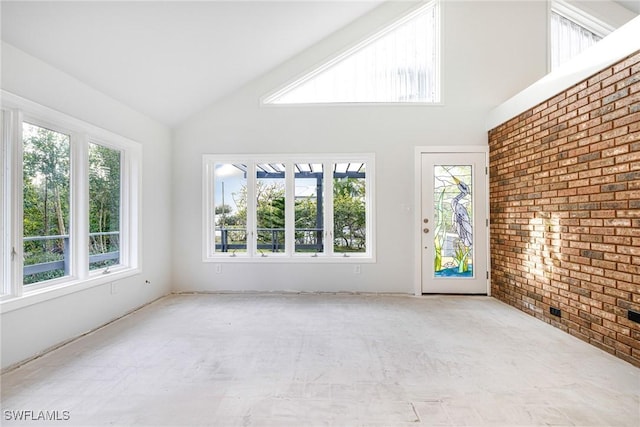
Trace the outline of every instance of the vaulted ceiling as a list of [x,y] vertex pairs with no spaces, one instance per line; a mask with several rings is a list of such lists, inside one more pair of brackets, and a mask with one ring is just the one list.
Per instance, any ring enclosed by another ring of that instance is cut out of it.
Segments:
[[264,1],[94,2],[59,2],[6,1],[2,0],[2,39],[17,48],[48,63],[100,91],[168,126],[173,126],[342,27],[380,4],[382,0],[350,1]]
[[[74,77],[82,82],[170,127],[179,124],[187,118],[298,53],[381,4],[384,0],[280,1],[111,1],[3,1],[1,5],[2,21],[2,40]],[[640,14],[640,0],[625,0],[618,3]]]

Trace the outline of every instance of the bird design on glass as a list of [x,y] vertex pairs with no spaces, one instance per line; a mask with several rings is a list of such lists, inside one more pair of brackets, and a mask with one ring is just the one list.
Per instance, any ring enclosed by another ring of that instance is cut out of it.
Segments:
[[453,214],[453,225],[461,241],[465,247],[470,247],[472,244],[472,227],[469,214],[466,208],[460,201],[465,197],[470,194],[470,189],[466,184],[455,177],[452,177],[460,192],[451,202]]

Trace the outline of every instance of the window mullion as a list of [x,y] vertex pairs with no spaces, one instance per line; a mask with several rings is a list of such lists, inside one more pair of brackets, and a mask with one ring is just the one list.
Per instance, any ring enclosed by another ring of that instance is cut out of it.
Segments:
[[130,267],[134,267],[133,260],[137,259],[137,247],[131,240],[136,240],[137,232],[134,228],[135,222],[133,216],[138,214],[134,201],[137,196],[135,194],[137,188],[137,184],[131,182],[132,177],[137,176],[131,169],[136,164],[131,158],[131,152],[121,152],[120,157],[120,197],[119,252],[119,264]]
[[295,173],[293,163],[290,161],[285,164],[285,248],[286,248],[285,252],[286,256],[291,256],[295,254]]
[[247,178],[246,182],[247,188],[247,216],[246,220],[247,234],[247,256],[254,257],[258,253],[257,246],[257,221],[256,214],[257,216],[256,195],[256,180],[257,182],[255,161],[249,161],[247,164]]
[[88,187],[89,185],[88,170],[88,135],[79,133],[71,133],[71,197],[70,242],[72,261],[71,270],[70,274],[82,280],[87,278],[89,273],[89,193]]
[[325,232],[324,251],[325,255],[332,257],[334,253],[333,245],[334,239],[333,235],[334,231],[333,199],[333,172],[334,164],[331,162],[324,162],[323,165],[324,173],[323,180],[324,196],[323,194],[324,204],[323,208],[324,212],[324,226]]
[[375,257],[375,235],[374,237],[375,230],[374,225],[376,220],[375,217],[375,207],[373,201],[373,196],[375,193],[375,164],[372,158],[368,158],[366,162],[365,198],[366,208],[366,252],[368,256]]
[[123,152],[121,156],[121,218],[120,247],[121,253],[120,264],[130,268],[140,268],[142,244],[140,232],[142,219],[140,205],[141,192],[142,188],[141,173],[141,153],[138,146],[136,149],[131,148]]

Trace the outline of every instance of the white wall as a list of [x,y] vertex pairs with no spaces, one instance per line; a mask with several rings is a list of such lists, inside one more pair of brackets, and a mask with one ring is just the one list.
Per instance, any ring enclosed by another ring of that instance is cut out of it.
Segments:
[[[488,111],[544,75],[546,68],[546,32],[547,6],[545,2],[445,2],[443,13],[443,106],[350,106],[260,107],[259,98],[336,52],[367,35],[409,6],[405,1],[386,4],[262,77],[188,121],[175,132],[173,153],[174,177],[173,185],[174,209],[173,223],[174,261],[173,273],[174,289],[184,291],[231,290],[267,290],[413,292],[413,210],[408,211],[402,206],[414,206],[414,189],[413,155],[415,146],[442,145],[487,145],[485,122]],[[354,274],[353,264],[223,264],[221,274],[214,273],[214,264],[201,262],[201,155],[207,153],[280,153],[337,152],[376,152],[377,260],[376,264],[362,264],[362,274]]]
[[[131,310],[170,292],[171,246],[170,242],[171,208],[170,198],[171,178],[170,150],[171,136],[169,129],[94,90],[65,74],[7,44],[2,43],[2,89],[136,141],[143,144],[142,228],[143,232],[142,274],[119,281],[116,294],[111,294],[109,285],[100,286],[4,313],[0,317],[2,341],[2,368],[10,366],[35,355],[50,347],[93,329]],[[144,284],[147,279],[151,284]]]
[[631,55],[640,49],[640,15],[625,24],[591,48],[567,61],[555,70],[495,108],[488,115],[486,128],[490,130],[574,85],[579,83],[600,71],[614,64],[627,56]]

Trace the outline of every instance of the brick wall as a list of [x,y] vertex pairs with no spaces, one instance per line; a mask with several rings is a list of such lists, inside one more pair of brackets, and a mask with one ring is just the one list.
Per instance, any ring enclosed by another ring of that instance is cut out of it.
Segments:
[[[640,367],[640,324],[627,319],[629,309],[640,313],[640,51],[490,131],[490,178],[492,289],[493,296],[635,365]],[[562,310],[560,318],[549,313],[552,307]]]

